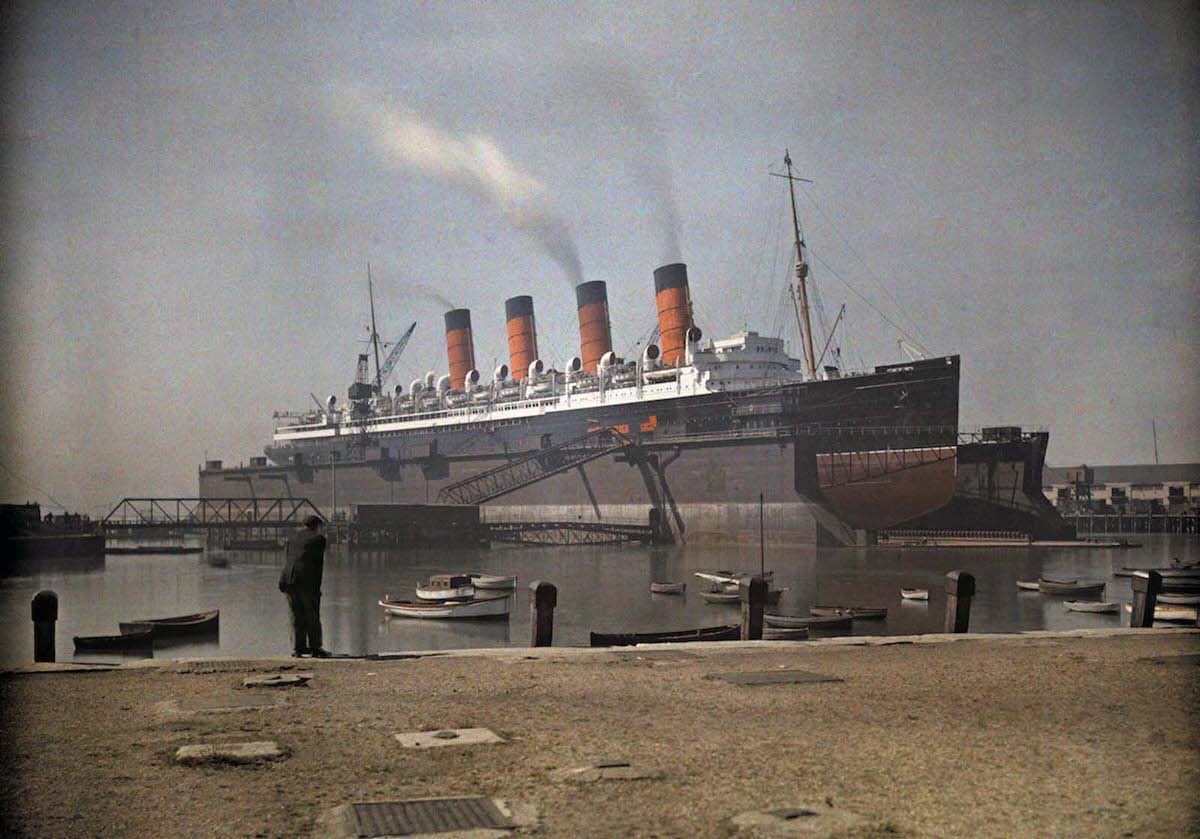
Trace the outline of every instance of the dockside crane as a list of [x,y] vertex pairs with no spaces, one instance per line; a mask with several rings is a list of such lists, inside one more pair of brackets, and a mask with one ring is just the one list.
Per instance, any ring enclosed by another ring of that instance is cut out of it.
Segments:
[[415,330],[417,323],[413,322],[403,335],[396,343],[388,355],[382,367],[378,372],[378,388],[377,392],[381,392],[383,386],[387,381],[401,355]]

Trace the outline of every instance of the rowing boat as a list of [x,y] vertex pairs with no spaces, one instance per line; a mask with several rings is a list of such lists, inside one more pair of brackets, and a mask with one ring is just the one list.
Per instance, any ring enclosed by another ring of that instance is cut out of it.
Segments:
[[849,617],[853,619],[887,619],[887,608],[852,606],[816,606],[810,608],[810,613],[815,616],[840,617]]
[[219,609],[205,612],[165,618],[139,619],[118,624],[122,635],[127,635],[150,631],[155,639],[159,639],[208,634],[219,631]]
[[434,601],[430,600],[416,601],[395,600],[387,598],[380,600],[379,604],[389,616],[419,619],[471,619],[508,617],[510,609],[511,595],[501,595],[495,597]]
[[1039,591],[1039,584],[1037,580],[1027,581],[1018,580],[1016,583],[1018,589],[1029,591]]
[[1194,594],[1183,594],[1161,593],[1156,597],[1157,603],[1172,605],[1189,606],[1196,606],[1200,605],[1200,595]]
[[929,597],[929,593],[927,589],[917,589],[901,588],[901,597],[906,600],[921,601],[928,601]]
[[1039,578],[1039,591],[1044,594],[1063,596],[1064,595],[1090,596],[1103,595],[1106,586],[1105,582],[1087,583],[1076,581],[1057,581],[1044,578]]
[[798,640],[807,640],[809,637],[809,629],[806,627],[786,628],[765,626],[763,630],[763,640],[791,641]]
[[773,580],[773,570],[760,573],[752,572],[738,572],[720,571],[716,573],[698,572],[694,572],[694,576],[707,581],[725,585],[737,586],[740,582],[742,578],[749,576],[757,576],[761,577],[770,585]]
[[833,629],[850,629],[852,621],[851,617],[810,616],[783,615],[766,613],[763,617],[766,626],[784,628]]
[[653,643],[678,643],[696,641],[713,641],[736,640],[740,639],[740,627],[736,625],[723,625],[686,630],[640,633],[590,633],[590,645],[594,647],[617,646],[628,646]]
[[489,590],[503,590],[514,589],[517,583],[517,576],[491,575],[473,572],[468,575],[472,582],[475,588]]
[[75,636],[73,640],[76,651],[103,651],[142,650],[151,649],[153,645],[153,634],[150,628],[118,635],[98,636]]
[[707,603],[714,604],[728,604],[740,602],[740,594],[735,591],[731,592],[719,590],[701,592],[701,596]]
[[1119,610],[1119,604],[1115,602],[1081,601],[1065,601],[1063,604],[1068,611],[1095,613],[1117,613]]
[[[1194,607],[1171,605],[1164,604],[1162,605],[1156,604],[1154,614],[1154,621],[1194,623],[1198,621],[1198,609]],[[1132,613],[1132,604],[1127,602],[1123,605],[1125,613]]]
[[677,595],[681,595],[685,594],[687,584],[679,582],[650,582],[650,592],[658,594]]

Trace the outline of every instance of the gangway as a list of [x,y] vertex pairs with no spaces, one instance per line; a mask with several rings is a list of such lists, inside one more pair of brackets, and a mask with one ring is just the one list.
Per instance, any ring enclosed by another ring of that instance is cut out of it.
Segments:
[[633,445],[633,441],[612,427],[604,427],[560,444],[542,449],[532,454],[442,488],[436,499],[442,503],[478,505],[518,490],[545,479],[570,470]]
[[102,528],[107,531],[160,528],[291,528],[300,526],[309,515],[321,515],[319,510],[306,498],[126,498],[117,503],[101,522]]

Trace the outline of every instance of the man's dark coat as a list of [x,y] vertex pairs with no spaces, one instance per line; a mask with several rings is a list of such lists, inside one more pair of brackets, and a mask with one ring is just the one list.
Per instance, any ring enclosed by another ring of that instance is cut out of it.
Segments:
[[326,539],[324,535],[306,528],[293,535],[288,541],[286,562],[280,577],[279,586],[281,591],[292,589],[315,593],[319,593],[321,587]]

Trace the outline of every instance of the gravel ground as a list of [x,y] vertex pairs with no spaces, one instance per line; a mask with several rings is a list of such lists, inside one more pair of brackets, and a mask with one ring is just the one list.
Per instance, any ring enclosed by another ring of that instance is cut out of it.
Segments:
[[[466,794],[497,796],[537,805],[543,836],[729,836],[728,818],[746,810],[824,801],[868,820],[853,836],[1175,836],[1200,834],[1200,670],[1200,633],[1146,631],[1106,637],[971,637],[968,641],[867,646],[802,645],[736,647],[702,644],[664,651],[587,652],[514,650],[390,661],[306,661],[297,667],[315,674],[306,688],[242,689],[244,676],[292,666],[283,662],[219,661],[164,663],[104,672],[0,675],[3,718],[0,794],[5,836],[308,836],[322,810],[350,801]],[[181,766],[172,757],[184,744],[276,740],[290,755],[284,760],[252,766]],[[417,751],[398,748],[394,733],[454,727],[488,727],[507,743]],[[663,772],[662,779],[561,783],[549,779],[551,770],[616,758]],[[710,677],[716,672],[797,668],[844,680],[816,684],[737,686]],[[279,708],[196,714],[178,711],[174,703],[232,694],[273,698]]]

